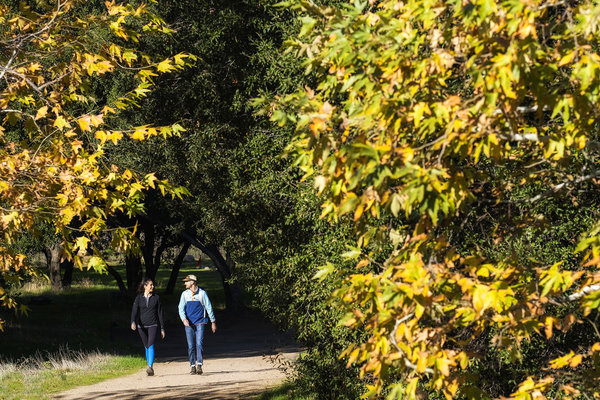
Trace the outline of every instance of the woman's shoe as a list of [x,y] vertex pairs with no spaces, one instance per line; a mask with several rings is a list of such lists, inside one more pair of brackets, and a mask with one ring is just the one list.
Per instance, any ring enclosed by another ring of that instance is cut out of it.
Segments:
[[153,376],[154,374],[154,372],[152,366],[148,366],[148,368],[146,370],[147,376]]

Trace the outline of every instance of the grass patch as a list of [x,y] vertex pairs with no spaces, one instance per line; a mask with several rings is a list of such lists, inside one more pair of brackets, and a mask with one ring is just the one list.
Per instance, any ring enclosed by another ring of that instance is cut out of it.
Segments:
[[47,399],[49,395],[82,385],[87,385],[99,382],[103,380],[125,375],[137,371],[146,364],[140,357],[108,355],[96,351],[90,353],[70,351],[62,348],[58,353],[37,354],[17,361],[0,361],[0,385],[2,389],[0,399]]
[[285,384],[269,390],[256,397],[253,397],[252,400],[315,400],[318,398],[314,395],[307,395],[299,393],[299,392],[292,383],[285,383]]

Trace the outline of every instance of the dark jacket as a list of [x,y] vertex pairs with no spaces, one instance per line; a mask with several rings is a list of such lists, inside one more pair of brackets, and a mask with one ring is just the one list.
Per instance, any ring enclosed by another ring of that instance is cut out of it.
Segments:
[[164,330],[163,312],[159,297],[157,294],[153,294],[148,298],[144,297],[144,293],[137,295],[132,308],[131,317],[131,321],[144,327],[158,325]]

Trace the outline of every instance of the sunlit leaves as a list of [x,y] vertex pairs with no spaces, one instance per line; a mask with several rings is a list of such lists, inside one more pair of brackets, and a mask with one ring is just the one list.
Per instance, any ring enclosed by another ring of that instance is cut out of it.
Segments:
[[[512,188],[528,186],[537,192],[519,202],[522,221],[535,221],[537,217],[527,206],[547,196],[564,194],[586,184],[597,185],[600,174],[597,141],[600,63],[597,36],[600,6],[597,2],[509,1],[483,0],[470,2],[429,0],[425,1],[354,2],[339,8],[320,7],[308,1],[285,3],[302,12],[300,34],[287,42],[287,50],[304,59],[306,71],[315,75],[315,84],[278,99],[263,109],[277,125],[293,124],[296,134],[287,151],[308,179],[314,176],[314,187],[323,197],[322,216],[335,221],[347,215],[356,222],[357,246],[345,255],[357,261],[357,271],[336,293],[337,303],[347,310],[345,326],[367,329],[369,338],[348,348],[342,356],[361,366],[361,373],[375,379],[367,394],[374,397],[384,392],[389,369],[397,372],[403,381],[390,387],[390,394],[399,398],[413,398],[417,382],[441,391],[448,399],[460,395],[479,399],[485,395],[462,375],[460,370],[483,355],[464,351],[469,340],[480,340],[484,332],[495,331],[490,345],[507,350],[515,360],[520,357],[520,343],[535,336],[551,339],[557,330],[568,331],[576,320],[573,313],[561,318],[550,313],[548,304],[576,300],[584,316],[600,306],[600,292],[593,289],[600,279],[594,268],[600,264],[600,229],[591,230],[576,247],[585,260],[576,272],[559,263],[541,266],[533,260],[520,264],[512,260],[485,260],[472,248],[473,254],[458,254],[447,237],[449,227],[461,227],[472,206],[512,209]],[[568,396],[579,391],[576,373],[557,384],[554,377],[525,377],[512,394],[513,399],[544,398],[545,391],[558,390]],[[390,245],[394,249],[373,272],[361,273],[366,258],[383,258],[377,250],[368,255],[370,244],[378,250]],[[585,366],[577,356],[549,363],[550,370],[562,364],[578,370]],[[511,212],[501,211],[501,224],[518,224]],[[590,394],[599,395],[597,389],[586,387]],[[504,167],[508,172],[501,176],[497,172]],[[571,299],[567,294],[586,293]]]
[[[136,107],[150,92],[154,84],[152,78],[164,73],[178,71],[193,64],[195,57],[184,53],[162,60],[155,60],[143,53],[138,45],[142,35],[171,33],[171,29],[143,3],[135,6],[127,3],[105,2],[105,13],[85,15],[81,0],[52,2],[45,13],[35,13],[23,3],[17,11],[0,5],[0,18],[4,22],[1,30],[3,50],[0,55],[0,117],[2,121],[1,133],[10,128],[10,135],[0,135],[0,232],[3,243],[10,243],[19,232],[34,229],[39,221],[50,222],[64,238],[65,256],[73,259],[78,268],[84,268],[81,256],[92,251],[86,267],[102,270],[105,266],[100,256],[94,249],[94,240],[107,226],[107,219],[119,212],[131,216],[144,212],[144,191],[155,188],[174,197],[186,195],[187,191],[148,175],[143,177],[110,164],[104,157],[105,146],[117,145],[123,140],[143,140],[158,136],[166,138],[185,131],[180,125],[164,126],[115,127],[114,118],[120,111]],[[15,283],[36,272],[28,266],[23,255],[14,255],[2,247],[0,255],[3,283],[12,279]],[[96,98],[92,88],[96,81],[117,74],[128,74],[131,78],[127,87],[121,87],[106,104]],[[137,243],[129,229],[119,229],[114,232],[113,245],[121,251],[126,251]],[[9,296],[1,305],[14,308]]]

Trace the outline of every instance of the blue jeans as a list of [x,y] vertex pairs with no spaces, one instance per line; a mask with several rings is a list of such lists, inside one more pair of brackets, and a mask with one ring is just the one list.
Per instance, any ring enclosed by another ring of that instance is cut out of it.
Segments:
[[186,337],[188,346],[188,354],[191,366],[195,366],[197,361],[198,365],[203,365],[203,358],[202,354],[203,350],[203,342],[204,332],[206,324],[199,324],[197,325],[185,326]]

